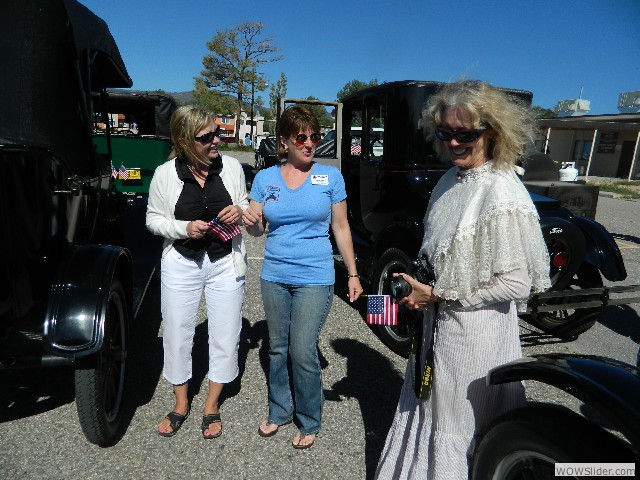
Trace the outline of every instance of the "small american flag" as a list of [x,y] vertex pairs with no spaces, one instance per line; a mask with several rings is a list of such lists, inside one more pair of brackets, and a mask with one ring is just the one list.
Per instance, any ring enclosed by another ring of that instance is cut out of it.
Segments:
[[351,154],[354,155],[360,155],[361,153],[361,145],[359,144],[352,144],[351,147]]
[[209,230],[217,236],[224,242],[229,240],[242,232],[237,224],[227,224],[220,221],[219,217],[215,217],[209,224]]
[[367,299],[367,309],[366,324],[397,325],[398,305],[389,295],[369,295]]
[[111,176],[115,179],[117,179],[119,175],[119,174],[118,170],[114,167],[113,163],[111,161]]
[[119,170],[119,175],[122,180],[128,180],[129,176],[129,173],[124,164],[121,164],[121,166]]

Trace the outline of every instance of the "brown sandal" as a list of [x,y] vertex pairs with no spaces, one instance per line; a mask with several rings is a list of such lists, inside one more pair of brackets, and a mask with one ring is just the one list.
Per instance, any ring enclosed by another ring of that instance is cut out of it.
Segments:
[[[301,434],[299,431],[298,434],[299,436],[297,442],[295,436],[292,442],[293,449],[297,449],[301,450],[303,449],[307,449],[314,445],[316,436],[314,435],[316,434],[307,434],[309,435]],[[305,438],[306,437],[313,437],[311,442],[307,444],[303,444],[302,442]]]
[[262,428],[262,424],[260,425],[258,429],[258,433],[261,437],[266,438],[272,437],[273,436],[278,432],[280,425],[275,424],[267,420],[264,425],[267,428],[272,425],[276,425],[276,429],[270,432],[265,432]]

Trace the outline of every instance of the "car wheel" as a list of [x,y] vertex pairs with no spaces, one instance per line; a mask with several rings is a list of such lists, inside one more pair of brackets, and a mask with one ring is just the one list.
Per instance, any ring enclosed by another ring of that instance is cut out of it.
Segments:
[[128,325],[127,303],[123,287],[119,281],[114,280],[111,285],[104,328],[104,338],[102,348],[96,355],[79,365],[75,372],[76,403],[80,424],[87,439],[92,443],[102,446],[114,445],[123,435],[124,415],[123,403],[127,357]]
[[[422,317],[422,313],[400,307],[398,311],[398,323],[396,326],[374,325],[370,325],[370,328],[387,347],[397,354],[406,358],[409,356],[411,344],[411,337],[415,321],[419,321]],[[388,279],[392,277],[394,273],[407,273],[410,262],[409,257],[401,250],[394,248],[390,248],[383,253],[378,262],[378,267],[373,277],[372,289],[379,295],[390,295]]]
[[[524,320],[546,332],[562,338],[574,338],[588,330],[595,324],[602,310],[602,306],[590,308],[569,309],[542,313],[537,316],[529,315],[523,315]],[[601,288],[603,284],[598,268],[589,264],[583,264],[577,272],[567,289]],[[552,299],[554,303],[561,304],[578,299],[582,302],[598,300],[599,295]]]
[[[480,438],[474,455],[471,479],[479,480],[528,479],[526,478],[554,479],[554,463],[607,462],[625,461],[631,454],[618,439],[593,423],[563,407],[548,405],[533,405],[512,411],[498,418]],[[575,476],[564,476],[561,478],[583,478]]]

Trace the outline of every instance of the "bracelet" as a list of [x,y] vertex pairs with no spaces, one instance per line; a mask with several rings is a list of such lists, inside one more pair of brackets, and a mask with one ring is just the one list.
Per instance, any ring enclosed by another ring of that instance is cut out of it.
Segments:
[[348,278],[358,278],[359,280],[360,276],[357,274],[350,274],[349,273]]

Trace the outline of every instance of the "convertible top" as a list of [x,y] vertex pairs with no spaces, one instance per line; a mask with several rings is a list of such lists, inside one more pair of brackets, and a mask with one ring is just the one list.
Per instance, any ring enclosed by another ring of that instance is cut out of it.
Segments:
[[[3,73],[0,79],[0,101],[3,113],[0,117],[0,145],[28,146],[47,150],[64,159],[80,154],[92,155],[90,131],[90,94],[107,87],[124,88],[131,87],[132,83],[115,42],[105,22],[75,0],[3,0],[0,18],[0,69]],[[78,151],[78,146],[84,146],[85,151]]]

